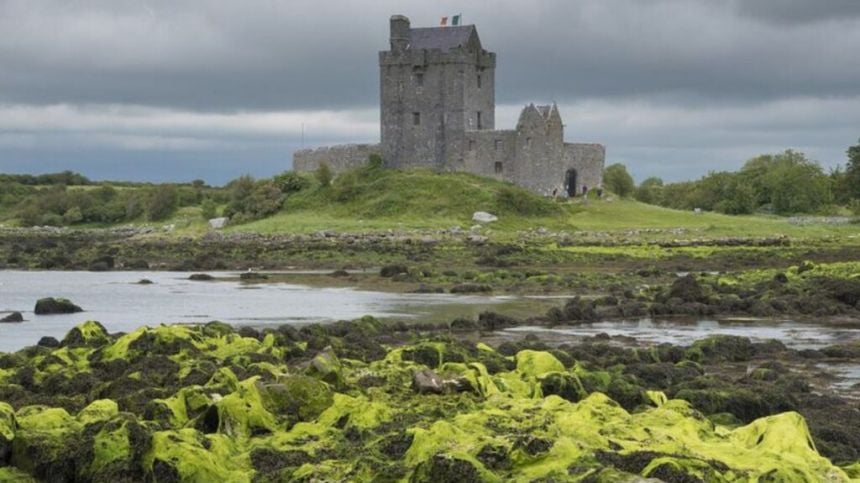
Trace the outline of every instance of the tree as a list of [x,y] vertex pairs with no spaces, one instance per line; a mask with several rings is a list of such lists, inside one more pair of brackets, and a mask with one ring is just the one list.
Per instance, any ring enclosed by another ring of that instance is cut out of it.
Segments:
[[846,167],[845,176],[845,184],[848,197],[852,199],[860,199],[860,144],[849,147],[847,151],[848,162]]
[[603,183],[606,188],[620,197],[627,197],[634,193],[635,187],[635,183],[623,164],[616,163],[606,168],[604,172]]
[[651,204],[660,204],[662,188],[664,183],[662,179],[657,177],[649,177],[640,184],[635,193],[635,199],[641,202]]

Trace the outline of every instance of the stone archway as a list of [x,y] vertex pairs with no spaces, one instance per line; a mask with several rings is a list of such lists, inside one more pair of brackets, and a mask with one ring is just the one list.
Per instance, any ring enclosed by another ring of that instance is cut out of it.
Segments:
[[566,171],[564,188],[566,193],[567,193],[568,197],[572,197],[576,196],[577,192],[577,179],[578,177],[576,169],[570,169]]

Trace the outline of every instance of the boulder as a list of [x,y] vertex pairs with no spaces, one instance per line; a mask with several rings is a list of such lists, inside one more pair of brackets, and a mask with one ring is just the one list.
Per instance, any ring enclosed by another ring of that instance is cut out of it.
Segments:
[[230,218],[224,217],[218,217],[214,218],[208,220],[208,224],[210,229],[220,229],[224,228],[227,224]]
[[44,298],[37,301],[34,310],[36,315],[66,314],[82,312],[82,308],[76,305],[67,299],[63,298]]
[[196,273],[189,276],[188,279],[194,281],[212,281],[216,278],[211,275],[203,273]]
[[481,223],[488,223],[498,221],[498,217],[488,212],[479,211],[473,213],[472,220]]
[[429,368],[414,372],[413,377],[412,386],[415,391],[421,394],[441,394],[444,390],[443,381],[441,377]]
[[11,322],[22,322],[24,321],[23,317],[21,313],[16,311],[17,312],[12,312],[2,318],[0,318],[0,322],[8,323]]

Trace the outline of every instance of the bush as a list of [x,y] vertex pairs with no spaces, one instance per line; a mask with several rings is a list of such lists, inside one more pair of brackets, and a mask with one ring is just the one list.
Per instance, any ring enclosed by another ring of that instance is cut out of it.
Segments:
[[204,220],[208,220],[217,217],[217,204],[213,199],[207,198],[202,201],[201,207],[201,215]]
[[240,223],[262,218],[273,214],[280,210],[283,205],[284,195],[280,188],[275,181],[270,180],[255,182],[252,177],[245,175],[233,181],[229,184],[231,191],[231,200],[224,212],[224,216],[229,217],[232,223]]
[[178,196],[176,188],[170,185],[160,185],[152,189],[150,193],[146,208],[148,219],[152,221],[160,221],[166,219],[175,212],[178,206]]
[[633,194],[635,187],[635,183],[623,164],[617,163],[606,168],[604,172],[603,183],[606,188],[617,195],[624,198],[628,197]]
[[272,178],[275,184],[276,184],[282,193],[287,194],[299,192],[309,187],[312,181],[305,175],[292,171],[286,171]]
[[333,174],[330,168],[327,163],[322,163],[315,172],[315,176],[317,180],[321,186],[326,187],[330,185],[333,178]]

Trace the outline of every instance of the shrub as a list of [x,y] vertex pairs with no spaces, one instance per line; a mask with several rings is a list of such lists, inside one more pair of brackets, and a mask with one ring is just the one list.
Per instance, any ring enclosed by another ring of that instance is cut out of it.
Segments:
[[168,218],[178,208],[178,196],[176,188],[170,185],[160,185],[152,189],[147,203],[146,210],[149,220],[154,221],[160,221]]
[[272,178],[275,184],[276,184],[282,193],[287,194],[298,192],[303,190],[309,187],[312,181],[306,176],[294,171],[286,171]]
[[333,178],[333,174],[330,168],[327,163],[321,163],[315,172],[315,176],[317,180],[321,186],[326,187],[330,185]]
[[204,220],[208,220],[217,217],[217,204],[213,199],[207,198],[202,201],[201,207],[201,215]]

